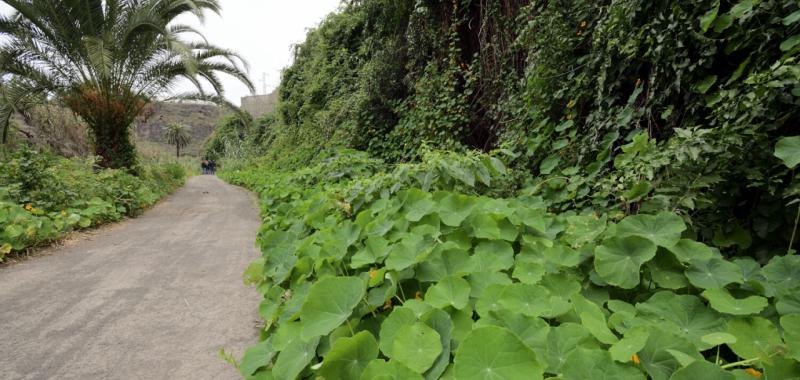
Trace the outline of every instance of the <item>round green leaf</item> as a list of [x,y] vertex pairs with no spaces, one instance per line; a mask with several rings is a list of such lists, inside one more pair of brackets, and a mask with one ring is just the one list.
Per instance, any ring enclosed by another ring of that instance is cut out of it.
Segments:
[[454,378],[458,380],[535,380],[543,378],[543,370],[537,359],[536,354],[509,331],[504,328],[493,326],[487,326],[475,329],[461,342],[455,357]]
[[400,328],[395,336],[392,350],[393,354],[392,359],[396,360],[414,371],[421,374],[430,368],[442,350],[439,334],[434,330],[423,323],[418,322],[411,325],[405,325]]
[[458,277],[447,277],[427,290],[424,301],[437,308],[442,308],[451,306],[457,309],[462,309],[466,306],[469,299],[470,289],[470,284],[462,278]]
[[752,296],[742,299],[735,299],[727,290],[718,288],[704,290],[702,296],[709,300],[711,307],[720,312],[733,315],[748,315],[760,313],[768,304],[767,298],[757,296]]
[[447,195],[443,196],[439,202],[437,211],[443,224],[453,227],[458,227],[470,214],[475,207],[476,203],[473,198],[465,195],[448,193]]
[[249,376],[256,372],[259,369],[268,365],[276,353],[270,340],[267,339],[247,349],[239,365],[239,371],[244,376]]
[[365,282],[358,277],[329,277],[318,281],[311,286],[310,291],[300,311],[300,316],[302,323],[301,338],[306,340],[327,334],[340,325],[351,315],[353,310],[365,295]]
[[631,362],[631,357],[643,349],[649,336],[649,333],[647,329],[643,327],[636,327],[626,331],[624,337],[616,343],[611,346],[609,351],[613,360],[623,363]]
[[345,380],[358,379],[361,374],[371,361],[377,358],[378,354],[378,346],[376,341],[372,334],[367,331],[362,331],[351,337],[345,337],[337,339],[328,353],[325,357],[319,372],[321,376],[327,380]]
[[568,364],[563,367],[563,379],[568,380],[646,380],[642,372],[633,367],[620,364],[612,361],[609,353],[604,350],[596,349],[578,348],[570,353],[565,360]]
[[785,165],[790,168],[793,168],[800,164],[800,136],[793,136],[791,137],[786,137],[779,140],[775,148],[775,156],[782,160]]
[[629,236],[624,238],[615,237],[608,239],[600,246],[596,247],[594,265],[595,269],[602,279],[608,283],[622,288],[629,289],[636,287],[640,281],[640,266],[655,256],[657,248],[650,240],[639,236]]
[[393,309],[390,315],[385,319],[381,325],[379,336],[380,340],[380,349],[386,356],[391,357],[393,356],[393,343],[398,332],[403,326],[414,324],[417,320],[417,317],[412,309],[405,307],[398,307]]
[[475,263],[475,270],[481,272],[493,272],[510,269],[514,263],[514,251],[512,247],[508,242],[496,240],[482,242],[476,246],[472,258]]
[[731,334],[722,332],[712,333],[705,335],[701,338],[702,341],[712,346],[718,346],[724,344],[729,344],[736,343],[737,340],[736,337]]
[[317,337],[305,342],[300,339],[296,339],[290,343],[278,356],[272,372],[276,379],[295,379],[316,355],[316,350],[320,339]]
[[687,263],[693,260],[707,260],[713,257],[713,252],[710,247],[700,242],[687,239],[681,239],[673,246],[667,248],[678,260],[684,263]]
[[722,369],[718,366],[705,360],[696,360],[687,366],[676,371],[669,379],[674,380],[734,380],[735,378],[733,374]]
[[727,345],[739,356],[746,359],[759,358],[768,358],[782,342],[777,329],[769,320],[759,317],[753,317],[744,319],[735,319],[728,322],[727,332],[736,337],[736,342]]
[[713,258],[708,260],[693,260],[691,266],[685,273],[691,284],[699,288],[705,289],[722,288],[729,284],[742,282],[742,273],[740,269],[736,264],[720,258]]
[[784,340],[788,346],[791,352],[790,353],[791,357],[800,362],[800,314],[795,314],[793,315],[788,315],[781,317],[780,324],[784,331]]
[[515,283],[505,287],[499,299],[499,303],[502,307],[510,312],[519,313],[532,317],[537,317],[547,314],[550,310],[550,306],[549,302],[550,292],[542,286],[519,283]]
[[369,363],[362,373],[360,379],[361,380],[423,380],[422,376],[394,360],[387,362],[381,359],[375,359]]
[[617,224],[616,229],[616,236],[620,237],[633,236],[637,236],[645,238],[662,247],[670,247],[679,242],[681,234],[686,228],[684,221],[681,217],[673,213],[662,212],[656,215],[650,215],[642,214],[627,217]]

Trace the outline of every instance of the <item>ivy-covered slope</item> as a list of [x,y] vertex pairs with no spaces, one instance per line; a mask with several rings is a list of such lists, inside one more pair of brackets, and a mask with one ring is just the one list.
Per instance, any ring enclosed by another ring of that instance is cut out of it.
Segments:
[[211,145],[227,156],[225,178],[260,192],[264,222],[258,241],[264,255],[247,270],[246,277],[265,297],[259,311],[265,322],[261,343],[249,350],[238,365],[245,378],[399,379],[800,379],[800,260],[795,252],[800,214],[796,166],[800,164],[799,109],[800,6],[793,0],[609,1],[362,0],[346,2],[341,11],[327,18],[296,50],[295,63],[284,72],[277,113],[235,127]]

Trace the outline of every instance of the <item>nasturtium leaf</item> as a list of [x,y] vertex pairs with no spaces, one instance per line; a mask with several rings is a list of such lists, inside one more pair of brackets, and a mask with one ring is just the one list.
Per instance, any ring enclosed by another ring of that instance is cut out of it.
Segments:
[[415,299],[408,299],[403,303],[403,307],[410,309],[413,312],[417,319],[421,318],[424,314],[434,309],[430,304],[426,303],[421,300]]
[[[467,251],[455,246],[455,243],[447,242],[436,247],[430,256],[416,267],[416,279],[422,282],[437,282],[448,276],[460,276],[469,274],[475,272],[475,262],[471,257]],[[453,245],[454,247],[440,251],[440,246]]]
[[656,255],[654,259],[646,264],[651,278],[661,288],[677,290],[685,288],[689,286],[689,282],[684,273],[685,268],[675,257],[668,253],[660,250]]
[[451,306],[457,309],[462,309],[466,306],[469,299],[470,289],[470,284],[462,278],[458,277],[446,277],[438,283],[428,288],[425,297],[425,302],[437,308],[443,308]]
[[596,349],[578,348],[570,353],[566,359],[568,365],[564,365],[562,375],[565,380],[646,380],[641,371],[631,366],[619,364],[613,361],[607,351],[600,349]]
[[579,248],[586,244],[594,241],[605,231],[607,224],[607,219],[604,215],[602,218],[594,214],[585,214],[583,215],[574,215],[566,217],[566,228],[560,240],[574,248]]
[[581,263],[582,259],[580,251],[564,245],[559,244],[555,244],[551,247],[548,247],[541,251],[541,255],[545,258],[547,262],[560,266],[569,267],[576,267]]
[[473,198],[465,195],[448,193],[444,195],[439,202],[437,211],[443,224],[453,227],[458,227],[470,215],[476,204]]
[[727,332],[735,336],[738,341],[727,345],[739,356],[747,359],[758,358],[767,358],[774,353],[776,349],[781,343],[781,339],[775,326],[769,320],[759,317],[751,317],[749,318],[742,318],[729,321],[727,327]]
[[776,299],[778,300],[775,305],[777,310],[780,315],[796,314],[800,314],[800,294],[786,294]]
[[362,380],[423,380],[423,377],[402,364],[394,360],[387,362],[381,359],[375,359],[369,363],[362,373],[359,379]]
[[685,367],[698,360],[696,358],[690,355],[674,349],[667,349],[666,351],[672,355],[679,363],[681,367]]
[[517,261],[512,274],[513,277],[523,283],[530,284],[536,284],[540,282],[545,273],[545,267],[541,264],[530,261]]
[[640,266],[655,256],[657,248],[651,241],[639,236],[629,236],[624,238],[614,237],[605,240],[602,245],[596,247],[595,252],[594,268],[604,281],[612,285],[627,289],[633,288],[639,285],[640,279]]
[[479,319],[477,323],[478,327],[488,325],[494,325],[506,328],[513,333],[525,344],[539,354],[545,355],[547,348],[547,337],[550,330],[550,326],[543,319],[535,317],[531,317],[518,313],[500,312],[488,317]]
[[510,269],[514,263],[514,250],[509,242],[498,240],[480,242],[475,248],[474,254],[472,258],[475,263],[475,270],[479,272],[495,272]]
[[552,373],[560,373],[567,364],[567,358],[570,353],[579,347],[590,348],[597,348],[598,345],[589,332],[584,326],[574,323],[567,322],[555,327],[551,328],[547,338],[547,372]]
[[695,347],[688,341],[675,335],[668,333],[656,328],[649,330],[650,335],[645,346],[638,354],[642,366],[653,380],[667,380],[674,371],[681,366],[680,363],[670,351],[679,351],[697,360],[704,360]]
[[743,299],[735,299],[728,291],[723,288],[706,289],[702,294],[705,298],[709,300],[711,307],[720,312],[733,315],[748,315],[760,313],[768,304],[767,298],[757,296],[750,296]]
[[537,380],[543,378],[543,369],[534,352],[526,346],[512,333],[504,328],[493,326],[487,326],[474,329],[460,344],[454,360],[454,379],[459,380]]
[[729,344],[736,343],[737,340],[735,336],[731,334],[723,332],[718,332],[716,333],[711,333],[703,336],[701,339],[703,342],[708,344],[711,346],[718,346],[724,344]]
[[768,264],[763,267],[761,273],[766,279],[767,296],[780,296],[794,294],[800,289],[800,255],[791,255],[789,256],[783,256],[773,257]]
[[613,360],[623,363],[627,363],[631,361],[632,356],[644,348],[645,345],[649,336],[649,333],[647,329],[643,327],[636,327],[626,331],[624,337],[609,348],[609,352]]
[[432,309],[420,317],[420,321],[424,323],[438,333],[442,350],[432,365],[424,374],[425,378],[431,380],[435,380],[439,378],[451,362],[451,346],[453,335],[454,325],[449,314],[441,309]]
[[735,380],[734,375],[720,368],[719,366],[705,360],[696,360],[687,366],[676,371],[672,375],[669,380]]
[[779,140],[776,145],[774,155],[783,161],[784,164],[791,169],[800,164],[800,136],[794,136],[790,137],[785,137]]
[[360,378],[361,374],[371,361],[377,358],[378,354],[378,346],[376,341],[372,334],[367,331],[362,331],[351,337],[344,337],[336,340],[331,349],[325,357],[319,370],[319,374],[327,380],[347,380]]
[[478,299],[483,298],[482,292],[491,285],[507,285],[512,283],[512,280],[503,272],[478,272],[470,274],[467,278],[471,288],[470,297]]
[[296,339],[289,344],[286,348],[279,353],[273,369],[272,373],[276,379],[296,379],[297,377],[316,355],[316,351],[320,338],[316,337],[305,343],[302,339]]
[[256,372],[257,370],[270,364],[272,359],[276,353],[269,338],[253,346],[249,347],[246,351],[239,365],[239,370],[242,376],[249,376]]
[[579,317],[582,323],[597,340],[605,344],[613,344],[619,341],[618,337],[609,329],[605,316],[601,307],[579,294],[573,294],[571,299],[576,313]]
[[480,213],[476,214],[474,213],[464,221],[464,225],[467,230],[472,236],[480,239],[495,240],[503,240],[511,242],[516,240],[519,233],[518,228],[505,218],[494,216],[490,214]]
[[790,356],[796,360],[800,361],[800,314],[795,314],[793,315],[787,315],[780,318],[780,323],[784,333],[784,339],[790,350]]
[[378,262],[384,258],[389,252],[389,245],[387,240],[381,237],[371,236],[365,240],[365,246],[357,251],[351,258],[350,266],[353,268],[357,268]]
[[645,238],[662,247],[670,247],[679,242],[681,234],[686,228],[685,224],[682,218],[674,213],[664,212],[654,215],[641,214],[627,217],[618,223],[616,227],[616,237],[637,236]]
[[407,234],[397,243],[390,248],[389,253],[385,261],[386,268],[390,270],[401,271],[408,268],[422,260],[430,250],[433,244],[429,239],[418,234]]
[[549,298],[551,293],[541,286],[518,283],[507,285],[501,294],[499,301],[500,306],[510,312],[517,312],[530,317],[538,317],[546,314],[550,311]]
[[720,314],[707,306],[697,297],[690,295],[679,295],[665,290],[652,295],[646,302],[637,304],[635,308],[639,310],[641,318],[648,321],[659,328],[676,336],[687,339],[698,348],[706,349],[714,346],[703,343],[702,337],[710,333],[724,331],[724,320]]
[[700,242],[687,239],[681,239],[674,245],[666,248],[679,260],[684,263],[688,263],[694,260],[707,260],[713,258],[713,252],[710,247]]
[[382,322],[379,334],[379,339],[380,351],[389,357],[393,357],[393,343],[398,332],[403,326],[411,325],[415,323],[418,319],[413,310],[405,306],[394,308],[387,318]]
[[430,368],[442,350],[442,347],[439,334],[434,330],[421,322],[413,323],[415,324],[402,326],[397,332],[394,339],[392,351],[392,359],[396,360],[414,371],[421,374]]
[[741,283],[743,279],[739,267],[735,264],[724,259],[715,257],[708,260],[698,260],[692,261],[690,268],[686,270],[685,274],[691,284],[699,288],[703,289],[722,288],[732,283]]
[[635,184],[629,189],[623,193],[623,197],[626,202],[635,202],[648,195],[653,189],[653,187],[651,183],[647,181],[642,181]]
[[350,316],[355,307],[365,295],[365,282],[358,277],[326,277],[313,284],[300,312],[300,316],[302,323],[301,338],[306,340],[327,334],[340,325]]
[[796,380],[800,379],[800,362],[779,356],[776,356],[767,361],[763,362],[763,378],[766,380],[778,379],[785,380]]
[[265,280],[264,270],[265,260],[264,258],[258,258],[249,264],[245,271],[243,275],[243,280],[246,286],[247,285],[257,284]]

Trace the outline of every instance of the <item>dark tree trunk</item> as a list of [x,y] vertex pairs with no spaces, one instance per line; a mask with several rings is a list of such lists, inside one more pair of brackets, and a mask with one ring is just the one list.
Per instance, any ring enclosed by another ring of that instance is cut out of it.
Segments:
[[178,144],[176,144],[176,157],[179,158],[180,158],[180,145]]
[[106,168],[123,169],[130,169],[136,167],[136,154],[135,147],[130,138],[129,129],[127,125],[116,125],[104,124],[102,125],[90,125],[93,135],[96,155],[100,156],[100,160],[99,165]]

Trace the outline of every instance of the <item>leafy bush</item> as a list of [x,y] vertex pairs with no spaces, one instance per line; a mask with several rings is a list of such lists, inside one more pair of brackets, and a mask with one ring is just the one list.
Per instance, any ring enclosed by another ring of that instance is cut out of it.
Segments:
[[755,373],[768,379],[800,376],[796,296],[800,288],[800,261],[797,256],[776,256],[763,265],[748,257],[724,257],[717,248],[695,240],[682,217],[668,212],[620,217],[584,212],[549,213],[549,202],[538,196],[493,194],[494,185],[509,180],[507,170],[490,156],[430,153],[420,164],[389,165],[360,153],[344,152],[297,172],[270,172],[255,168],[221,174],[230,181],[259,190],[264,221],[257,240],[264,254],[247,269],[245,277],[264,297],[258,312],[264,320],[263,341],[248,350],[238,366],[244,377],[255,379],[282,378],[370,379],[388,375],[405,379],[487,379],[495,377],[527,379],[557,376],[569,380],[609,377],[626,379],[743,378]]
[[176,163],[143,166],[139,170],[139,175],[135,176],[125,171],[109,169],[96,170],[92,159],[67,159],[48,152],[23,147],[7,155],[0,165],[0,259],[7,254],[49,242],[59,238],[71,230],[119,220],[125,216],[135,215],[181,185],[186,175],[183,167]]

